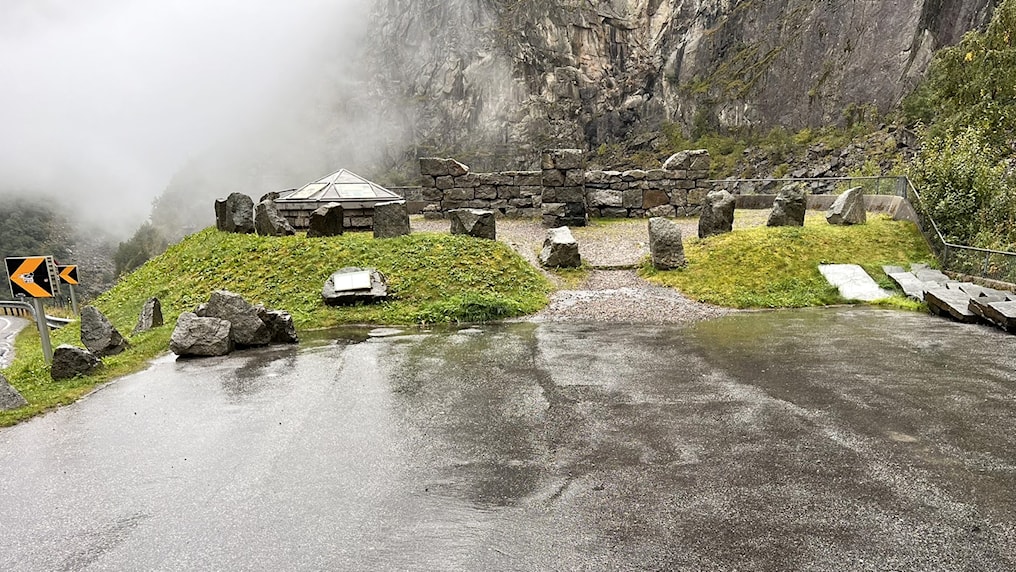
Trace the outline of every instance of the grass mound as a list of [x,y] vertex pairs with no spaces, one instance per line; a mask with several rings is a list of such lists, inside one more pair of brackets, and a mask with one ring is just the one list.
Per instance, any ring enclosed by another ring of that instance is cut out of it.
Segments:
[[[808,215],[804,227],[759,227],[739,230],[701,240],[693,239],[686,242],[685,249],[688,266],[681,270],[657,271],[647,262],[639,271],[650,282],[676,288],[689,297],[707,303],[736,308],[784,308],[816,306],[846,302],[818,271],[818,264],[859,264],[884,288],[894,287],[880,267],[888,264],[908,266],[912,262],[935,263],[935,258],[915,225],[883,216],[869,218],[867,224],[856,226],[835,226],[827,224],[822,214]],[[916,305],[899,298],[893,305],[912,307]]]
[[[131,332],[144,301],[153,295],[161,300],[166,326],[128,338],[132,346],[125,354],[104,358],[104,368],[94,375],[61,383],[51,381],[34,328],[28,327],[16,341],[15,362],[3,373],[31,404],[14,412],[0,412],[0,426],[9,425],[57,405],[71,403],[100,383],[140,369],[152,358],[166,351],[177,315],[192,310],[218,288],[242,294],[248,301],[291,312],[298,329],[305,330],[359,323],[394,324],[433,323],[503,319],[535,312],[546,305],[551,286],[545,277],[503,243],[461,236],[419,233],[392,239],[376,240],[368,233],[350,233],[339,237],[308,239],[303,236],[279,237],[229,234],[207,229],[184,239],[125,278],[93,302],[125,336]],[[320,291],[329,274],[345,266],[375,267],[387,277],[392,300],[382,304],[332,308],[321,303]],[[54,347],[64,342],[80,346],[80,330],[76,324],[52,333]]]

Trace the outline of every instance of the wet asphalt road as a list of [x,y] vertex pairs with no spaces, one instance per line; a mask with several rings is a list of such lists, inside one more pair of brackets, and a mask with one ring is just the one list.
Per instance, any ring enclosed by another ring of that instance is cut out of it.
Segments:
[[28,322],[20,318],[7,316],[0,316],[0,368],[7,366],[12,361],[13,353],[14,339],[16,335]]
[[406,335],[362,341],[311,340],[300,346],[198,361],[160,360],[144,373],[125,378],[75,405],[0,432],[0,570],[872,570],[1003,571],[1016,569],[1016,337],[916,314],[865,308],[736,315],[683,328],[518,323],[456,333]]

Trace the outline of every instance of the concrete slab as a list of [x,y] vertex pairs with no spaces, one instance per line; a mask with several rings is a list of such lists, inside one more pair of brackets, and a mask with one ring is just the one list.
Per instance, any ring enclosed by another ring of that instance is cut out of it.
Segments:
[[887,273],[888,277],[894,281],[904,292],[908,296],[915,299],[924,301],[924,292],[928,289],[939,286],[934,283],[927,283],[920,280],[913,274],[909,272],[894,272],[892,273]]
[[841,295],[848,300],[854,300],[871,301],[889,297],[891,293],[884,290],[858,265],[848,264],[831,264],[827,265],[819,265],[819,270],[829,283],[837,287]]
[[956,287],[968,294],[973,298],[982,298],[989,302],[1004,301],[1012,299],[1012,293],[999,290],[978,285],[972,283],[964,282]]
[[930,282],[942,285],[944,285],[954,281],[939,270],[931,269],[923,265],[914,265],[910,271],[920,280],[924,282]]
[[971,298],[968,305],[968,309],[983,320],[1008,332],[1016,332],[1016,301],[988,301],[988,298]]
[[931,289],[925,292],[925,301],[928,305],[931,312],[937,315],[950,318],[961,322],[970,323],[976,322],[978,318],[969,308],[970,296],[961,290],[942,287]]

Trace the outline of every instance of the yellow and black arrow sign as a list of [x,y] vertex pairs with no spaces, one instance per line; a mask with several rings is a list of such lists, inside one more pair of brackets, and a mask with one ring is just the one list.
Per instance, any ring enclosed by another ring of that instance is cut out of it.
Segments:
[[12,258],[5,259],[11,290],[14,296],[22,295],[34,298],[53,298],[58,291],[59,286],[56,282],[53,270],[53,265],[50,257],[38,256],[34,257]]
[[75,286],[79,284],[78,277],[77,265],[58,265],[57,268],[59,275],[60,283]]

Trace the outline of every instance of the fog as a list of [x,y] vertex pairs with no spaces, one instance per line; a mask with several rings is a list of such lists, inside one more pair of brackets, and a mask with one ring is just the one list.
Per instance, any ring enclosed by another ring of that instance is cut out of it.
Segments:
[[[195,164],[219,167],[183,179],[213,187],[233,168],[247,170],[236,177],[263,181],[264,186],[305,183],[294,177],[315,174],[328,163],[344,167],[344,148],[336,138],[314,132],[328,115],[342,112],[343,85],[351,92],[363,91],[354,81],[369,0],[3,0],[0,4],[0,193],[25,193],[50,196],[88,221],[102,221],[113,230],[133,230],[147,215],[154,199],[184,167],[196,172]],[[356,161],[363,162],[365,141],[358,141]],[[261,174],[250,176],[251,164],[258,164]],[[253,196],[267,189],[252,188]]]

